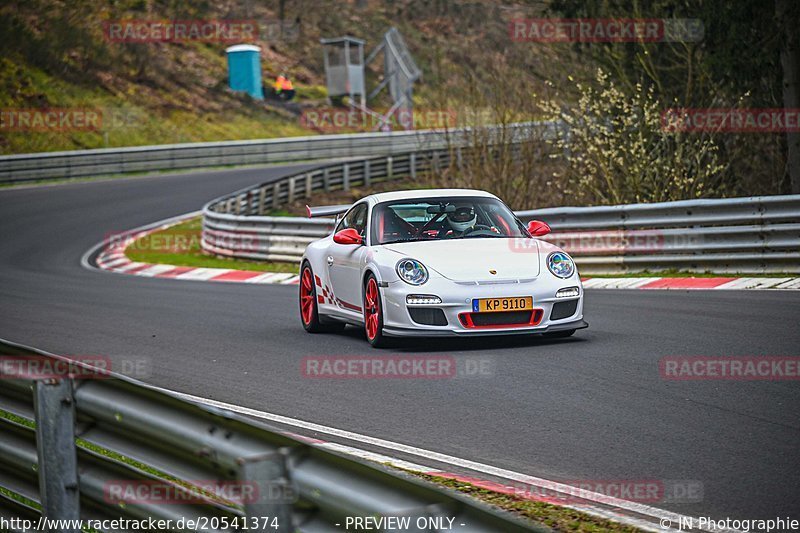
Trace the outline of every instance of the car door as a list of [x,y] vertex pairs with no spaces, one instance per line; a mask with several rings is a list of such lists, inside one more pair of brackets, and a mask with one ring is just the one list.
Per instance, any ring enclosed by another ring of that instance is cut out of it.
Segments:
[[[328,271],[337,307],[351,311],[362,313],[362,295],[360,279],[361,267],[367,248],[364,244],[360,245],[343,245],[331,241],[326,260]],[[361,236],[364,243],[366,243],[368,207],[366,203],[359,203],[349,210],[337,226],[335,232],[350,228],[356,229]]]

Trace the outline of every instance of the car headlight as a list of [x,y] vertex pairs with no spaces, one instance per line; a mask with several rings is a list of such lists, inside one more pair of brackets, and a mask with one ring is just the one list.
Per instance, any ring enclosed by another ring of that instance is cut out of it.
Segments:
[[396,266],[396,270],[400,278],[407,283],[414,285],[423,285],[428,279],[428,272],[425,266],[419,261],[412,259],[401,259]]
[[565,279],[571,277],[575,271],[574,261],[564,252],[552,252],[547,259],[547,265],[552,274],[560,278],[564,278]]

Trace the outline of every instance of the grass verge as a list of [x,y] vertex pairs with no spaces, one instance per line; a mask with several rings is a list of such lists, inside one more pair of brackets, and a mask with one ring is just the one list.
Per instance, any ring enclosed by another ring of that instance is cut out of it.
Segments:
[[154,232],[135,241],[126,249],[126,256],[133,261],[157,264],[168,264],[178,266],[232,269],[254,271],[288,273],[297,273],[299,269],[298,264],[290,263],[249,261],[220,257],[207,254],[202,250],[200,245],[202,225],[202,217],[197,217],[165,229]]
[[[557,532],[594,533],[639,533],[639,529],[599,518],[567,508],[543,502],[528,500],[478,487],[469,483],[403,469],[398,469],[404,472],[415,476],[447,489],[453,490],[503,510],[508,511],[520,517],[543,525]],[[156,477],[191,487],[183,481],[126,456],[92,444],[80,439],[76,439],[76,445],[133,467]],[[0,417],[33,429],[36,425],[29,420],[0,409]],[[0,493],[37,509],[41,509],[40,505],[11,491],[0,488]]]
[[643,531],[637,528],[596,517],[571,509],[540,501],[525,499],[478,487],[467,482],[407,470],[403,471],[445,488],[451,489],[526,519],[540,523],[558,532],[595,533],[613,532],[618,533],[634,533]]

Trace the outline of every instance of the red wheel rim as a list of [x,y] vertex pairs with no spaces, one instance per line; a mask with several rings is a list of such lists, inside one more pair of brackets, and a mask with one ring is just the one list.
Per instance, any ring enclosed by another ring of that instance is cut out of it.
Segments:
[[365,326],[368,339],[373,340],[377,336],[379,328],[380,312],[380,302],[377,284],[373,277],[368,282],[365,293]]
[[310,270],[307,266],[303,271],[301,278],[300,289],[300,301],[301,317],[305,325],[308,325],[312,322],[315,304],[312,275]]

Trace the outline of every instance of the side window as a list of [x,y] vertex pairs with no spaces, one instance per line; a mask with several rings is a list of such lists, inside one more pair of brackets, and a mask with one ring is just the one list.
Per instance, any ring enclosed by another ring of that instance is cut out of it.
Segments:
[[353,228],[363,237],[365,236],[365,232],[367,220],[367,214],[368,210],[366,204],[359,204],[349,211],[340,222],[336,229],[337,232],[344,229]]

